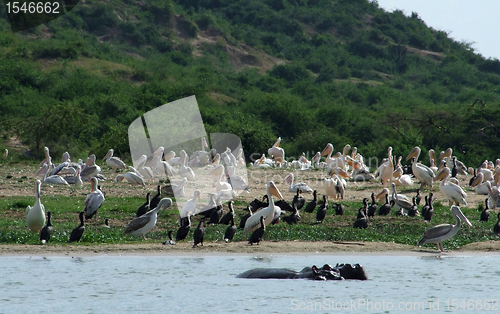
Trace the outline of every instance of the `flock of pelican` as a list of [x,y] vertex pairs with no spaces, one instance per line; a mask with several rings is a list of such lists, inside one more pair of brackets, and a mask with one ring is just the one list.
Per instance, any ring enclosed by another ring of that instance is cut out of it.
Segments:
[[[471,174],[470,186],[475,188],[476,193],[488,195],[486,206],[494,210],[500,205],[499,181],[500,177],[500,159],[494,163],[486,161],[477,168],[467,168],[453,155],[451,148],[441,153],[438,163],[433,150],[429,150],[429,166],[419,162],[421,149],[417,146],[407,155],[406,160],[411,160],[411,168],[401,165],[402,155],[395,161],[392,147],[387,148],[387,156],[373,174],[364,163],[364,157],[349,145],[345,145],[341,152],[334,153],[333,145],[329,143],[309,161],[304,154],[297,160],[289,162],[285,159],[285,151],[280,147],[281,137],[268,150],[268,158],[264,154],[249,166],[257,168],[286,168],[299,171],[318,168],[325,175],[321,180],[324,189],[323,202],[317,203],[317,191],[314,189],[314,199],[306,207],[306,212],[312,212],[318,204],[317,221],[321,222],[325,216],[330,199],[336,202],[332,206],[343,213],[343,205],[338,202],[344,198],[348,180],[379,180],[383,187],[380,193],[372,193],[372,204],[369,209],[367,198],[360,210],[354,226],[364,228],[368,227],[368,218],[376,212],[376,201],[386,199],[378,214],[387,214],[392,207],[401,215],[413,215],[417,212],[415,200],[397,191],[397,186],[413,186],[416,179],[420,185],[419,194],[422,189],[433,190],[435,182],[440,181],[439,190],[450,202],[450,213],[457,221],[456,225],[446,224],[430,228],[418,244],[437,243],[438,249],[443,250],[442,241],[453,237],[460,227],[460,220],[471,225],[458,206],[467,205],[467,195],[457,179],[457,174]],[[242,149],[238,149],[234,156],[230,148],[220,153],[208,146],[206,139],[202,137],[202,149],[189,155],[183,149],[177,158],[174,151],[166,153],[161,146],[151,156],[143,155],[129,166],[115,155],[111,148],[103,159],[107,166],[117,171],[116,182],[125,179],[128,183],[145,187],[147,182],[160,178],[170,178],[170,193],[178,199],[193,196],[178,207],[180,225],[175,242],[170,231],[168,245],[185,239],[191,225],[191,217],[202,216],[195,233],[194,246],[202,244],[205,231],[205,218],[218,217],[214,223],[218,223],[222,214],[222,202],[235,199],[241,192],[250,190],[244,171],[246,167]],[[86,162],[71,162],[69,154],[65,153],[59,166],[53,164],[48,149],[44,148],[45,159],[36,175],[43,175],[43,179],[36,181],[36,205],[27,208],[26,215],[28,226],[33,232],[39,232],[45,224],[44,206],[40,203],[40,185],[45,184],[58,184],[82,187],[84,181],[90,181],[92,189],[85,201],[85,208],[80,215],[81,224],[74,230],[84,230],[83,217],[91,220],[105,201],[104,193],[99,189],[99,182],[104,179],[100,174],[101,169],[96,163],[96,155],[91,155]],[[300,209],[305,205],[301,193],[312,193],[313,189],[303,182],[294,182],[294,174],[290,173],[283,181],[288,186],[288,192],[296,193],[291,205],[287,203],[275,183],[269,180],[266,185],[266,201],[259,207],[248,206],[249,213],[241,224],[243,234],[258,233],[249,239],[249,243],[258,243],[261,239],[266,226],[277,222],[285,210],[293,213],[282,220],[294,223],[300,220]],[[124,233],[144,237],[155,226],[158,217],[164,210],[172,205],[172,198],[159,198],[154,205],[147,193],[147,210],[130,221]],[[224,238],[230,241],[236,230],[233,209],[225,222],[231,223],[226,232],[233,233]],[[200,184],[198,169],[202,169],[211,182],[206,189],[195,188]],[[201,196],[209,198],[207,205],[202,203]],[[427,198],[432,209],[432,191]],[[162,194],[158,185],[158,197]],[[174,178],[180,179],[174,184]],[[426,215],[433,212],[426,210]]]

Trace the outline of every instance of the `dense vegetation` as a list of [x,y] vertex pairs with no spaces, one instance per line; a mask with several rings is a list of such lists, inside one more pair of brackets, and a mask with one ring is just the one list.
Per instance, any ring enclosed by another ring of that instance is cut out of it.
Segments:
[[[233,133],[241,137],[246,154],[264,152],[281,135],[288,157],[320,150],[330,141],[339,149],[346,143],[356,146],[364,156],[385,157],[388,145],[394,146],[396,154],[406,155],[416,144],[439,151],[451,146],[459,158],[475,165],[486,158],[493,159],[500,155],[499,126],[500,116],[499,103],[500,62],[477,55],[468,43],[453,41],[446,32],[429,28],[416,12],[407,17],[400,11],[389,13],[379,8],[376,1],[360,0],[150,0],[146,1],[114,0],[109,1],[87,0],[62,17],[22,33],[12,33],[6,19],[0,19],[0,117],[4,134],[0,149],[10,135],[15,134],[39,157],[45,144],[55,156],[67,150],[74,155],[83,157],[90,151],[102,156],[111,146],[121,156],[128,154],[127,126],[140,115],[162,104],[187,96],[196,95],[207,131]],[[245,59],[233,53],[236,48],[250,52]],[[276,61],[269,66],[263,60],[268,57]]]

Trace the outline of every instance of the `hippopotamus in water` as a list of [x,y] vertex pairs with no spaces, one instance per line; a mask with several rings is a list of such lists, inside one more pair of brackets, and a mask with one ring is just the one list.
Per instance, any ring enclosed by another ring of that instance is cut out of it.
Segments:
[[306,267],[299,272],[288,269],[280,268],[258,268],[249,270],[237,275],[237,278],[247,278],[270,279],[297,279],[299,278],[313,280],[341,280],[345,279],[366,280],[368,279],[362,266],[358,264],[350,265],[352,264],[337,264],[334,268],[330,265],[326,264],[321,268],[319,268],[314,265],[311,267]]

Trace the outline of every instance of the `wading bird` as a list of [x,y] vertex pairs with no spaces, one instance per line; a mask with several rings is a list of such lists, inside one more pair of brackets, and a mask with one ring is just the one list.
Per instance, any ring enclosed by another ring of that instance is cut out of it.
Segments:
[[451,213],[453,217],[457,220],[455,225],[449,224],[444,224],[438,225],[427,230],[422,238],[418,243],[419,247],[426,243],[435,243],[440,251],[444,251],[442,241],[452,238],[456,234],[460,228],[461,224],[461,220],[469,226],[473,226],[472,225],[462,212],[458,206],[453,205],[451,208]]
[[30,230],[34,232],[39,232],[45,223],[45,210],[44,206],[41,202],[40,197],[40,192],[41,180],[36,180],[35,194],[36,200],[34,206],[32,207],[28,205],[26,209],[26,216],[27,224]]

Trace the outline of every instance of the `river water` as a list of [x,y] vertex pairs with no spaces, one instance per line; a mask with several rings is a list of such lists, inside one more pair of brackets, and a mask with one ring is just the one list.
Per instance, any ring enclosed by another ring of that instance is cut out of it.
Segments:
[[[425,256],[375,255],[333,255],[316,254],[312,255],[272,255],[252,256],[248,255],[182,256],[88,256],[84,257],[54,256],[0,256],[0,313],[224,313],[260,312],[265,313],[293,313],[297,312],[342,313],[445,313],[499,312],[500,255],[496,254]],[[332,281],[239,279],[235,275],[252,268],[288,268],[299,271],[306,266],[316,265],[321,266],[326,263],[361,263],[369,277],[369,281]]]

